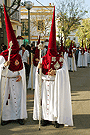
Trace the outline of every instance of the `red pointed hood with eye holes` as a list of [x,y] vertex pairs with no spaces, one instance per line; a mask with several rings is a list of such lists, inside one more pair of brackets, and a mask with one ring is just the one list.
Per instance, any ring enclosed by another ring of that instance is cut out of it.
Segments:
[[43,74],[47,75],[50,69],[56,70],[57,69],[61,68],[63,63],[62,58],[61,56],[60,58],[60,54],[59,56],[57,52],[56,41],[56,35],[55,20],[55,7],[54,5],[53,17],[52,18],[52,22],[50,34],[48,48],[47,54],[44,56],[43,55],[42,66],[42,70]]
[[73,47],[72,46],[72,42],[71,40],[70,49],[69,47],[68,57],[73,57],[72,52]]
[[39,62],[35,60],[37,57],[39,60],[39,51],[38,46],[40,43],[40,35],[37,43],[37,46],[35,52],[34,58],[33,57],[33,62],[34,66],[36,66],[37,68],[38,63]]
[[10,45],[9,45],[12,40],[12,44],[13,44],[11,48],[12,50],[10,56],[10,64],[9,69],[12,71],[18,71],[22,69],[23,69],[23,64],[21,58],[21,56],[19,54],[19,44],[18,43],[13,29],[8,15],[6,9],[4,4],[4,10],[5,22],[7,35],[8,45],[8,49],[1,53],[0,55],[2,55],[5,59],[7,62],[8,58],[8,54],[9,50],[8,50],[10,47]]

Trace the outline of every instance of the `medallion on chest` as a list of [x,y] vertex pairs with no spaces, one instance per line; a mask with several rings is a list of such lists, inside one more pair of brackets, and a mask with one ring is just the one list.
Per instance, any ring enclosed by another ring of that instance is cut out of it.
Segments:
[[63,57],[52,57],[51,59],[51,63],[50,68],[54,69],[52,70],[57,70],[61,68],[62,68],[63,62]]

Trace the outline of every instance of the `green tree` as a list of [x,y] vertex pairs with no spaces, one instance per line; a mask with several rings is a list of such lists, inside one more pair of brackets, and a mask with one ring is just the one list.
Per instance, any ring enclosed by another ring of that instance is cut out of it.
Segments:
[[79,24],[80,26],[80,20],[82,20],[82,17],[87,13],[87,9],[86,11],[85,6],[82,0],[78,1],[79,0],[68,0],[70,1],[66,0],[59,0],[61,1],[57,1],[57,12],[58,26],[57,26],[59,30],[58,36],[59,35],[61,34],[59,33],[63,33],[64,39],[64,44],[65,46],[66,40],[71,31],[75,30],[75,28],[76,30]]
[[69,49],[71,42],[70,38],[69,37],[67,40],[66,38],[66,45]]
[[88,19],[83,19],[81,23],[76,32],[76,36],[78,36],[78,40],[80,43],[80,47],[82,44],[82,40],[83,38],[83,43],[85,47],[85,43],[88,47],[90,43],[90,18],[86,18]]

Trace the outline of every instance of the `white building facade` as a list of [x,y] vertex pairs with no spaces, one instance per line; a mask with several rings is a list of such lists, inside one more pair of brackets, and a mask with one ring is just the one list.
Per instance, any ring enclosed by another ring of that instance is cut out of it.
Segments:
[[[54,6],[50,6],[52,5],[48,6],[44,6],[46,7],[40,6],[33,6],[30,11],[30,41],[33,42],[33,41],[37,42],[38,40],[38,39],[39,34],[41,38],[41,41],[46,41],[44,40],[49,39],[50,30],[51,28],[51,24],[53,12]],[[22,31],[22,36],[26,39],[28,39],[28,10],[24,7],[26,6],[21,6],[21,15]]]

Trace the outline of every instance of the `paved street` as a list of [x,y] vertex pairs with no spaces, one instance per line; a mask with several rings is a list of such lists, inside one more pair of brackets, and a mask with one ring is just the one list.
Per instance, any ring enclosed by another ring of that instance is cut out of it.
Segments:
[[70,72],[70,76],[72,97],[73,117],[74,122],[74,126],[72,127],[66,127],[56,128],[52,125],[47,126],[43,127],[42,126],[40,132],[38,129],[38,121],[33,121],[32,117],[33,107],[33,91],[29,90],[27,92],[27,104],[28,118],[24,126],[19,125],[17,122],[11,122],[10,124],[3,126],[0,125],[0,135],[90,135],[90,68],[78,68],[78,71],[76,72]]

